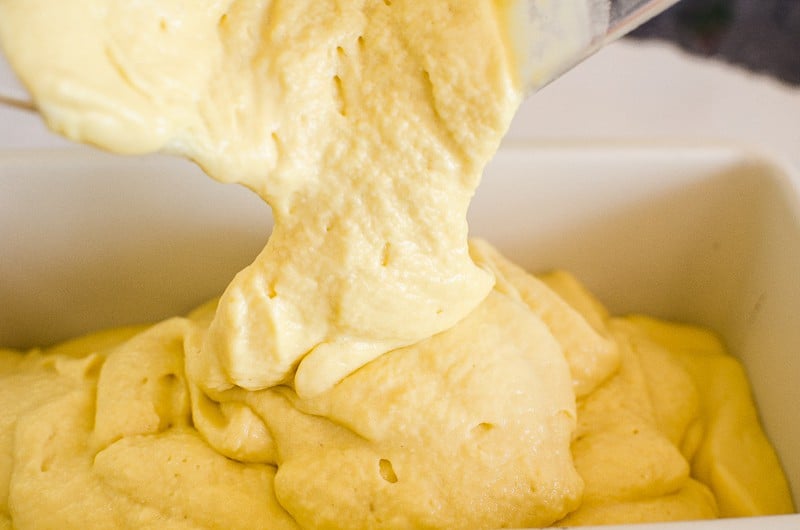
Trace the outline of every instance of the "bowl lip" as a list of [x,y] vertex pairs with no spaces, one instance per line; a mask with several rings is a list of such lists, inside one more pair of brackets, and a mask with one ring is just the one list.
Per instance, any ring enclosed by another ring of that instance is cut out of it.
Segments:
[[800,225],[800,168],[788,155],[761,146],[739,141],[723,139],[710,139],[702,140],[682,138],[594,138],[550,139],[545,138],[532,140],[505,140],[497,150],[497,155],[518,156],[532,153],[566,156],[573,153],[584,155],[605,155],[617,153],[622,157],[631,156],[651,155],[655,158],[667,156],[684,155],[688,157],[709,156],[727,160],[735,165],[753,166],[764,170],[760,176],[771,180],[781,193],[793,215],[795,224]]
[[[509,155],[578,153],[592,155],[618,153],[622,156],[635,154],[659,156],[679,154],[697,156],[702,154],[722,156],[745,163],[758,164],[769,167],[785,188],[796,196],[800,195],[800,167],[786,154],[759,145],[728,139],[701,139],[676,137],[654,138],[641,137],[579,138],[545,138],[530,139],[505,138],[498,147],[489,164],[496,158]],[[32,159],[40,163],[44,160],[67,163],[76,161],[95,160],[113,163],[152,164],[189,164],[202,172],[199,166],[179,156],[159,152],[136,155],[112,153],[89,145],[75,144],[65,147],[27,147],[5,148],[0,145],[0,164],[25,162]]]
[[[792,170],[794,165],[788,156],[760,145],[729,139],[703,139],[680,137],[610,137],[606,138],[584,137],[562,138],[519,138],[505,137],[498,146],[497,153],[526,151],[572,151],[579,150],[588,152],[611,151],[653,152],[674,151],[690,153],[710,152],[736,154],[768,161],[777,166]],[[124,154],[111,152],[87,144],[73,143],[67,146],[0,147],[0,158],[29,157],[35,155],[49,154],[53,156],[74,157],[110,157],[120,159],[168,159],[185,161],[183,157],[160,152],[148,154]]]
[[[788,155],[768,148],[764,146],[730,139],[704,139],[673,137],[656,138],[640,137],[577,138],[505,139],[498,148],[498,153],[536,150],[541,151],[583,151],[588,153],[605,152],[653,153],[655,155],[670,152],[693,154],[704,153],[734,156],[745,161],[762,163],[771,166],[800,184],[800,169]],[[795,187],[795,191],[800,191],[800,187]]]
[[796,530],[800,521],[800,512],[791,514],[750,517],[724,518],[705,520],[698,520],[654,523],[574,527],[584,530],[759,530],[766,528],[773,530]]

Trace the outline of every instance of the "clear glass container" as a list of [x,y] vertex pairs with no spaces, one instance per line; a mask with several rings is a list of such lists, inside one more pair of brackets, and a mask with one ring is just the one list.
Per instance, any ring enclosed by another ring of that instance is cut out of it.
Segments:
[[521,83],[528,93],[532,93],[550,82],[607,44],[621,37],[678,2],[680,0],[520,0],[511,14],[510,31],[517,49]]

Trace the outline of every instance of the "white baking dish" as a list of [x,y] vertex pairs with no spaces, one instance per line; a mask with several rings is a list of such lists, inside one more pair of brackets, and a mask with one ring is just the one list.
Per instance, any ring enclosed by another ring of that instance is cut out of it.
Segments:
[[[488,238],[512,258],[533,270],[565,268],[580,277],[615,313],[639,312],[706,325],[718,331],[748,370],[767,433],[776,446],[800,505],[800,218],[797,188],[800,178],[785,167],[741,149],[724,146],[539,145],[503,148],[488,169],[470,212],[472,234]],[[49,343],[97,328],[159,319],[180,313],[220,292],[234,273],[248,263],[262,247],[270,227],[268,208],[244,188],[216,184],[187,162],[164,157],[124,158],[79,150],[0,152],[0,345],[22,347]],[[693,529],[800,529],[800,515],[686,524]],[[658,530],[685,526],[668,524],[644,526]]]

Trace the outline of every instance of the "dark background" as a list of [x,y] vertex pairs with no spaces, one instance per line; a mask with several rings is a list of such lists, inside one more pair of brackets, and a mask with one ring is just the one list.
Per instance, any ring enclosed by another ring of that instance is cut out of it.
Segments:
[[681,0],[678,4],[633,32],[628,39],[659,39],[672,41],[690,53],[715,58],[759,72],[771,75],[788,84],[800,85],[800,0]]

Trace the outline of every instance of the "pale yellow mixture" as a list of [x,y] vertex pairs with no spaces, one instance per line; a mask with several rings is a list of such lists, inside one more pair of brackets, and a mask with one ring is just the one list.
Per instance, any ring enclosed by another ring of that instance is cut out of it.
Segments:
[[509,0],[59,0],[0,0],[0,43],[51,127],[71,138],[122,153],[166,151],[190,157],[217,179],[247,185],[271,205],[276,224],[266,247],[253,264],[237,275],[221,298],[185,316],[147,327],[105,332],[40,351],[0,353],[0,528],[489,528],[668,520],[789,512],[793,508],[778,460],[760,429],[743,372],[710,333],[642,318],[612,319],[576,281],[562,272],[537,279],[508,262],[484,241],[467,242],[466,210],[482,171],[505,131],[521,97],[514,21],[520,6]]

